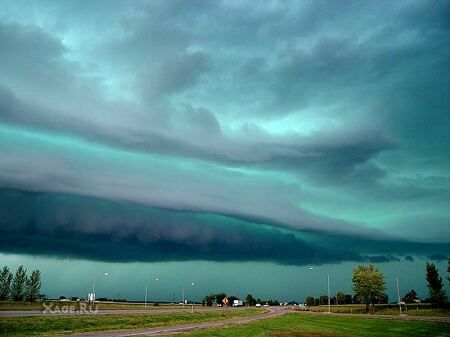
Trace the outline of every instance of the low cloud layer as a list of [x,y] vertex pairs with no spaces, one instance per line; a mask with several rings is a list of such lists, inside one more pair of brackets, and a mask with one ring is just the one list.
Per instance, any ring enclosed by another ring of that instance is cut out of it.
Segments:
[[[86,257],[102,259],[115,247],[128,247],[117,259],[151,259],[275,260],[281,263],[334,262],[344,260],[397,259],[402,253],[406,261],[416,254],[442,254],[450,241],[449,109],[449,86],[445,71],[450,67],[448,3],[429,1],[333,1],[270,2],[261,7],[252,2],[173,1],[142,2],[131,1],[83,3],[70,1],[5,3],[0,12],[0,187],[7,191],[23,191],[19,205],[12,205],[16,192],[2,192],[3,234],[0,251],[32,251],[57,255],[82,254],[92,235],[97,243]],[[349,240],[345,251],[335,253],[318,249],[317,243],[303,238],[304,234]],[[60,204],[60,195],[79,200],[81,206],[92,198],[97,201],[84,210],[87,218],[74,217],[75,204]],[[233,244],[218,245],[217,240],[226,235],[249,243],[245,249]],[[25,220],[3,206],[25,207]],[[401,248],[391,252],[383,242],[398,242]],[[26,193],[44,193],[48,205]],[[108,203],[129,203],[118,212]],[[27,203],[41,202],[47,214]],[[275,257],[276,246],[287,247]],[[64,216],[57,218],[59,207],[64,208]]]
[[172,261],[199,260],[222,261],[271,261],[283,264],[311,264],[334,263],[344,261],[361,261],[384,262],[400,260],[396,254],[406,252],[422,256],[430,251],[434,252],[431,258],[440,260],[450,247],[450,244],[425,244],[407,241],[366,239],[354,236],[335,236],[307,231],[292,231],[276,228],[270,223],[253,222],[227,216],[196,212],[177,211],[83,197],[35,192],[24,192],[16,190],[0,190],[0,206],[1,243],[4,252],[83,258],[106,261]]

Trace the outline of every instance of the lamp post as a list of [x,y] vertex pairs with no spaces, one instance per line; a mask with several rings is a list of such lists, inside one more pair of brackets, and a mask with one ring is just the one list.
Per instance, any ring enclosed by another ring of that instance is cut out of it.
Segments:
[[[330,299],[331,301],[330,294],[330,276],[331,275],[327,274],[327,283],[328,297],[327,295],[328,299],[328,313],[330,313],[331,312],[330,307],[331,306]],[[313,270],[314,270],[314,267],[311,267],[308,269]]]
[[[95,300],[95,290],[96,280],[94,277],[92,288],[92,301],[94,304]],[[105,277],[109,276],[109,273],[108,272],[104,272],[104,276],[107,276]],[[91,300],[89,299],[88,299],[89,301]]]
[[332,312],[330,310],[330,277],[328,273],[327,277],[328,291],[328,313]]
[[[185,285],[184,284],[182,290],[183,304],[183,308],[185,305],[185,301],[186,303],[185,296]],[[193,282],[191,282],[191,286],[193,286],[196,284]],[[193,303],[192,305],[192,313],[193,311]]]
[[[145,305],[144,305],[146,308],[147,304],[148,288],[148,282],[146,282],[145,293]],[[155,281],[159,281],[159,278],[157,277],[156,276]]]
[[400,297],[399,282],[399,278],[396,278],[397,291],[398,297],[398,301],[400,313],[401,316],[402,312]]
[[[194,302],[192,299],[192,311],[190,312],[194,313]],[[195,283],[193,282],[190,284],[193,286],[195,286]]]

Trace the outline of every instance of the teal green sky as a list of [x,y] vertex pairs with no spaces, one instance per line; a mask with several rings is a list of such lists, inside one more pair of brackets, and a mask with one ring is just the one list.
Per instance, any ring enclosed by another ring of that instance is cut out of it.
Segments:
[[[350,290],[349,276],[354,265],[372,261],[385,271],[388,282],[398,274],[406,275],[404,285],[424,293],[423,266],[428,259],[442,265],[450,252],[450,164],[449,7],[446,1],[234,1],[16,1],[0,2],[0,264],[45,269],[45,291],[53,297],[71,290],[81,296],[100,269],[111,270],[108,292],[116,291],[132,298],[139,298],[139,284],[156,273],[161,279],[159,298],[168,300],[181,281],[196,278],[195,296],[221,288],[240,295],[254,287],[253,292],[282,299],[321,293],[313,287],[330,270],[336,278],[336,288]],[[127,275],[136,275],[136,284],[127,284]]]
[[[42,292],[51,297],[67,296],[77,296],[84,297],[92,288],[94,278],[97,296],[101,297],[143,300],[145,296],[145,285],[148,285],[148,298],[152,301],[181,301],[184,286],[186,299],[200,301],[206,294],[218,292],[244,297],[250,292],[257,298],[275,298],[281,301],[304,301],[306,296],[311,295],[317,297],[327,294],[327,275],[330,274],[330,292],[333,294],[339,291],[352,294],[352,269],[356,264],[349,262],[316,266],[311,271],[309,266],[287,266],[264,262],[215,262],[199,261],[194,263],[190,262],[140,263],[110,263],[80,260],[47,258],[19,255],[1,254],[0,260],[15,268],[21,264],[39,268],[43,273],[43,283]],[[421,259],[410,263],[398,262],[383,263],[378,265],[384,275],[388,294],[393,302],[396,297],[396,278],[399,277],[401,293],[405,293],[411,289],[415,289],[420,297],[426,298],[428,294],[425,284],[425,260]],[[435,262],[442,276],[446,269],[446,261]],[[450,289],[446,284],[445,288],[448,292]],[[103,276],[106,271],[109,276]]]

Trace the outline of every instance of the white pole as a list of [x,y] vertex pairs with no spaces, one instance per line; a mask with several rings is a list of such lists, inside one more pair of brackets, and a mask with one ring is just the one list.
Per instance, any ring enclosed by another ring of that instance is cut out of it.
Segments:
[[145,295],[145,308],[147,305],[147,299],[148,289],[148,285],[146,282]]
[[400,298],[399,283],[399,278],[396,278],[397,287],[398,299],[400,314],[402,314],[402,310],[400,302]]
[[330,313],[330,278],[328,273],[327,277],[328,285],[328,313]]
[[[190,312],[194,313],[194,301],[192,298],[192,311]],[[196,284],[193,282],[190,284],[193,286]]]
[[182,292],[183,296],[183,308],[185,304],[185,288],[183,285],[183,294]]
[[94,295],[95,291],[95,278],[93,282],[92,292]]

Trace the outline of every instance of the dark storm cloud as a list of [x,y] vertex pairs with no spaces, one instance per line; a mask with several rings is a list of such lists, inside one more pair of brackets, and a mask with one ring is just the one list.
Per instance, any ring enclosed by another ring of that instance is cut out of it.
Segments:
[[143,80],[143,95],[149,100],[159,100],[168,95],[192,86],[196,84],[203,72],[208,71],[208,57],[205,53],[197,52],[173,57],[165,60],[157,68],[155,72],[151,71],[148,72]]
[[[178,133],[174,135],[159,132],[151,129],[146,131],[137,129],[133,126],[120,132],[109,129],[101,129],[88,120],[81,119],[77,116],[61,115],[56,111],[19,100],[10,89],[0,87],[0,119],[4,122],[82,135],[90,139],[108,143],[127,149],[145,152],[150,151],[163,154],[170,154],[216,161],[235,166],[252,165],[273,169],[301,170],[313,176],[328,180],[345,179],[354,179],[373,180],[383,175],[382,170],[372,165],[365,167],[357,167],[383,151],[394,148],[397,144],[375,130],[363,133],[358,131],[347,134],[340,132],[326,135],[314,134],[307,137],[294,135],[277,138],[263,135],[250,140],[244,135],[242,139],[229,137],[221,133],[221,126],[214,114],[206,109],[187,106],[172,115],[170,122],[175,130],[179,129]],[[214,137],[209,144],[198,144],[190,141],[185,137],[192,137],[192,134]],[[128,135],[133,131],[133,136]]]
[[[285,263],[302,263],[307,260],[328,261],[373,259],[379,261],[397,260],[396,254],[444,254],[449,237],[449,107],[450,88],[446,71],[450,66],[448,3],[444,1],[274,1],[269,3],[202,1],[102,2],[89,3],[65,1],[3,4],[0,21],[0,186],[124,201],[156,207],[141,217],[138,206],[119,207],[124,214],[99,201],[83,209],[87,218],[82,220],[73,203],[68,210],[49,196],[49,204],[38,211],[28,204],[26,214],[37,217],[21,221],[22,212],[3,222],[4,250],[34,249],[53,253],[46,240],[50,237],[55,240],[55,253],[65,255],[63,241],[76,252],[89,251],[88,257],[104,259],[103,252],[115,244],[128,245],[117,257],[124,259],[164,259],[164,251],[175,251],[170,259],[194,258],[229,259],[270,259],[269,250],[278,251],[273,259]],[[282,232],[285,227],[320,233],[320,238],[313,243]],[[320,239],[353,248],[333,254],[318,250]],[[231,243],[214,250],[223,235],[250,242],[247,249]],[[204,214],[228,219],[223,226],[207,219]],[[441,244],[413,244],[404,238]],[[96,251],[92,239],[105,247]],[[146,225],[149,218],[155,219],[150,228]],[[304,260],[298,246],[304,247]]]
[[[316,234],[318,241],[310,241],[302,238],[302,232],[293,232],[276,229],[269,224],[258,224],[229,217],[197,212],[179,212],[95,199],[56,194],[23,192],[16,190],[0,190],[0,215],[1,233],[0,248],[2,252],[85,258],[104,261],[164,261],[187,260],[240,261],[254,260],[259,261],[272,261],[284,264],[300,264],[348,261],[366,261],[379,262],[398,261],[395,255],[373,255],[377,252],[397,252],[396,248],[385,250],[386,242],[352,237],[336,237],[337,241],[346,241],[345,245],[336,246],[332,249],[327,248],[333,239],[325,234]],[[431,247],[438,250],[448,248],[448,245],[424,245],[419,243],[403,242],[403,247],[418,254]],[[399,242],[392,241],[391,246]]]
[[439,261],[447,260],[448,258],[448,256],[443,254],[431,254],[433,255],[429,255],[428,258],[432,260]]

